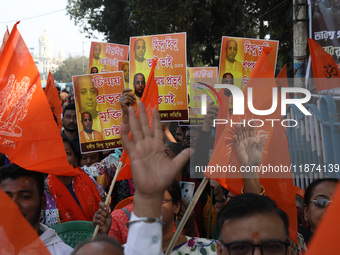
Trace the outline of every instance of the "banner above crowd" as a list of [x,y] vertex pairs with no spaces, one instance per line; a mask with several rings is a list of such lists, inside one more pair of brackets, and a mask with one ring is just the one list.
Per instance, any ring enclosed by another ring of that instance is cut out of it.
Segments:
[[100,73],[107,72],[118,71],[118,61],[128,61],[129,46],[125,45],[116,44],[108,43],[95,42],[91,42],[91,47],[89,60],[88,71],[89,74],[94,73]]
[[189,102],[189,123],[185,122],[180,124],[189,125],[203,125],[205,115],[204,117],[201,112],[202,107],[201,96],[203,93],[207,94],[208,96],[207,98],[208,104],[212,102],[216,102],[216,95],[210,92],[211,89],[208,87],[214,87],[214,85],[218,83],[218,67],[187,67],[188,82]]
[[254,39],[245,38],[227,37],[222,37],[221,49],[220,56],[219,73],[219,77],[222,78],[226,73],[230,73],[235,80],[235,85],[243,89],[246,85],[250,76],[253,71],[258,60],[262,52],[264,47],[272,47],[273,49],[268,56],[271,63],[275,70],[277,54],[278,50],[278,41],[273,41]]
[[122,120],[122,113],[119,101],[124,85],[123,71],[117,71],[119,72],[114,72],[98,74],[94,74],[78,76],[73,76],[73,80],[77,113],[77,119],[81,152],[89,152],[107,150],[122,147],[120,139],[120,124]]
[[158,60],[154,73],[156,82],[159,89],[159,106],[160,116],[162,120],[170,121],[181,120],[187,120],[188,118],[186,67],[186,33],[179,33],[177,34],[169,34],[138,37],[130,37],[130,44],[131,48],[130,57],[130,87],[138,98],[142,97],[146,82],[150,72],[153,58],[157,56]]

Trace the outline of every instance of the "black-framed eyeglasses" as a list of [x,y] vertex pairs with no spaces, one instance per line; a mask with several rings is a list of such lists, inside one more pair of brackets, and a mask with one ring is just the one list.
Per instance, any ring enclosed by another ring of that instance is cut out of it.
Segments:
[[314,205],[319,208],[324,208],[328,206],[328,204],[332,202],[332,201],[326,198],[318,198],[314,200],[311,200],[311,202],[314,202]]
[[145,85],[145,81],[137,81],[135,82],[138,86],[140,84]]
[[262,255],[285,255],[287,251],[287,249],[290,244],[288,241],[284,242],[280,241],[267,241],[260,244],[254,244],[250,242],[241,241],[226,243],[220,240],[221,244],[228,249],[229,255],[253,255],[256,247],[259,247]]

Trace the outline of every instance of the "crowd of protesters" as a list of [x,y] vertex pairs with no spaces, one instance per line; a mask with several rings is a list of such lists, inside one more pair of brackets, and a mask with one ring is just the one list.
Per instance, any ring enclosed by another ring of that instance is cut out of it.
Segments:
[[[60,93],[63,101],[62,136],[68,163],[80,171],[74,176],[46,175],[24,169],[10,162],[5,155],[1,155],[0,188],[11,197],[29,223],[52,254],[150,254],[162,254],[166,251],[189,204],[182,196],[179,182],[193,182],[196,191],[203,179],[190,178],[190,160],[203,164],[207,164],[209,159],[209,149],[206,138],[212,135],[210,121],[217,116],[217,107],[209,106],[203,128],[193,128],[173,124],[161,125],[157,111],[153,111],[153,132],[149,128],[149,124],[143,104],[139,103],[140,114],[137,120],[134,109],[127,105],[136,101],[130,91],[124,91],[121,101],[124,114],[121,130],[123,144],[131,160],[133,179],[117,181],[108,206],[104,202],[121,155],[121,149],[106,152],[80,153],[76,113],[73,97],[64,91]],[[319,179],[310,184],[305,193],[303,209],[303,215],[299,219],[299,233],[297,242],[293,242],[289,236],[289,221],[286,213],[279,208],[273,200],[266,196],[265,189],[256,177],[245,179],[242,194],[236,195],[231,193],[214,180],[211,180],[203,191],[175,244],[171,254],[228,254],[235,255],[258,254],[302,254],[306,247],[335,191],[338,179]],[[92,221],[94,225],[99,225],[99,234],[96,238],[81,243],[74,249],[64,243],[50,227],[64,222],[81,220]],[[238,158],[244,165],[256,165],[261,162],[264,148],[263,144],[255,142],[253,130],[238,127],[234,140]],[[133,132],[131,141],[128,137],[129,131]],[[193,153],[190,148],[198,148]],[[122,201],[127,202],[120,207]]]

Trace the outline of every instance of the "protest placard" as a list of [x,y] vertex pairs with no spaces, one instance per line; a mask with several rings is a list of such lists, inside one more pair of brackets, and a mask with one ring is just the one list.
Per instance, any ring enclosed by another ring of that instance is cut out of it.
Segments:
[[100,73],[107,72],[118,71],[118,61],[128,61],[129,46],[125,45],[97,42],[91,42],[91,47],[89,59],[88,72],[89,74],[94,73]]
[[120,139],[120,124],[122,120],[122,112],[119,100],[122,91],[124,87],[124,80],[122,70],[117,72],[114,72],[98,74],[93,74],[77,76],[73,76],[73,80],[76,104],[79,136],[81,151],[81,153],[105,150],[122,147]]
[[159,89],[159,110],[161,119],[166,121],[187,120],[188,118],[186,67],[186,33],[180,33],[176,34],[170,34],[136,37],[130,37],[131,50],[130,57],[130,87],[138,98],[141,98],[145,85],[149,75],[153,58],[157,56],[158,60],[154,73],[156,82]]

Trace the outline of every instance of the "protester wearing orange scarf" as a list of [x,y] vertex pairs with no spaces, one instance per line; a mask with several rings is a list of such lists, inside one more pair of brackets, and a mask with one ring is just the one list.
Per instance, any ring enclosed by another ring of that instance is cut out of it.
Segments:
[[72,221],[79,220],[92,221],[93,217],[95,213],[98,209],[99,203],[102,200],[98,191],[93,181],[81,168],[77,167],[79,169],[79,173],[73,177],[73,188],[76,196],[80,204],[80,207],[64,183],[55,175],[49,175],[47,179],[47,183],[49,190],[51,194],[55,200],[60,213],[60,215],[62,222]]

